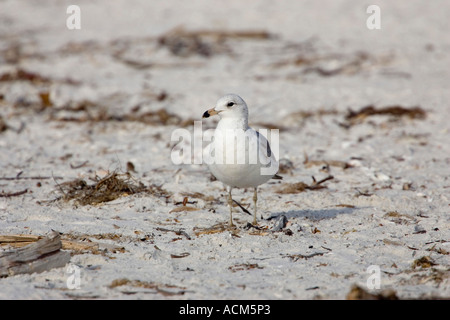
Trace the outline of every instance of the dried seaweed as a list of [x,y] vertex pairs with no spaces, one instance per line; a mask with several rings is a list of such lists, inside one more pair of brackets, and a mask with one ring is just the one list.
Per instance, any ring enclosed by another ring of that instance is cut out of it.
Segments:
[[310,254],[286,254],[282,256],[285,257],[292,259],[290,260],[294,262],[295,262],[299,260],[300,259],[304,259],[306,260],[313,257],[317,256],[321,256],[331,251],[332,250],[324,247],[322,248],[324,248],[328,250],[329,251],[319,252],[314,252]]
[[122,196],[132,194],[148,191],[148,189],[140,182],[136,184],[132,177],[129,173],[120,174],[116,172],[113,172],[103,178],[95,177],[95,183],[90,185],[85,180],[79,179],[59,184],[60,191],[63,193],[63,199],[67,201],[73,200],[80,205],[95,205],[114,200]]
[[168,111],[162,108],[155,111],[150,111],[143,113],[130,112],[130,113],[119,115],[109,113],[106,107],[97,104],[91,101],[82,101],[70,104],[63,107],[53,109],[50,118],[55,121],[76,122],[138,122],[150,125],[161,125],[165,126],[172,125],[182,127],[186,127],[194,124],[194,119],[183,119],[179,116]]
[[[120,278],[122,279],[117,279],[112,281],[108,287],[111,289],[123,286],[127,286],[139,288],[150,289],[155,290],[155,294],[156,293],[162,294],[164,296],[184,295],[187,288],[174,285],[163,284],[159,283],[145,281],[137,280],[131,280],[124,278]],[[177,291],[172,291],[176,289]]]
[[345,127],[349,127],[356,124],[362,123],[367,117],[374,116],[388,116],[394,119],[398,119],[401,117],[406,117],[410,119],[417,119],[422,120],[426,118],[426,111],[419,107],[418,106],[414,107],[408,108],[398,105],[389,106],[385,107],[377,108],[372,105],[367,105],[369,106],[364,107],[357,111],[354,111],[350,109],[345,117],[346,123],[341,125]]
[[318,54],[316,49],[309,43],[302,53],[298,54],[296,57],[277,62],[272,65],[275,68],[290,66],[301,68],[301,74],[316,74],[323,77],[329,77],[341,75],[353,75],[366,70],[370,70],[375,67],[382,66],[389,64],[393,58],[391,55],[377,56],[371,54],[367,52],[358,51],[353,53],[345,54],[336,53],[324,54]]
[[[431,266],[426,268],[428,269],[425,271],[420,271],[415,274],[413,274],[409,280],[409,283],[421,285],[430,281],[434,282],[438,286],[444,281],[450,277],[450,268],[442,269],[437,269]],[[441,299],[446,297],[434,296],[436,297],[428,297],[428,299]]]
[[318,189],[328,188],[322,184],[325,182],[334,178],[333,176],[329,176],[317,182],[313,176],[313,182],[309,185],[303,182],[291,183],[285,183],[274,192],[281,194],[293,194],[303,192],[306,190],[320,190]]
[[203,30],[195,31],[188,31],[181,27],[177,27],[158,38],[159,45],[168,49],[173,55],[181,57],[188,57],[194,55],[205,57],[210,57],[217,54],[227,53],[231,52],[230,48],[226,46],[225,41],[230,38],[237,39],[253,39],[262,40],[272,38],[271,34],[265,31],[256,30],[242,31]]
[[80,83],[68,78],[60,80],[52,79],[48,77],[42,75],[36,72],[29,71],[21,68],[16,69],[16,70],[0,74],[0,82],[8,82],[23,81],[30,82],[33,84],[44,85],[48,85],[57,82],[75,85]]
[[429,268],[435,265],[437,265],[436,264],[433,259],[429,256],[424,256],[420,258],[413,261],[412,266],[413,269],[420,268],[424,269],[425,268]]
[[249,270],[254,269],[263,269],[263,267],[262,267],[257,264],[244,263],[242,264],[238,264],[230,266],[228,269],[233,272]]

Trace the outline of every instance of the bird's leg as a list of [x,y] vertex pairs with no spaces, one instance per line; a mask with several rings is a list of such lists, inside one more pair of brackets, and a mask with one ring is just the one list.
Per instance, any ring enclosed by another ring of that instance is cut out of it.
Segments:
[[230,186],[228,189],[228,205],[230,209],[230,219],[229,223],[230,227],[235,226],[233,225],[232,216],[232,197],[231,193],[232,189]]
[[256,219],[257,211],[257,186],[254,190],[253,200],[254,202],[254,216],[253,225],[256,225],[257,223],[257,217]]

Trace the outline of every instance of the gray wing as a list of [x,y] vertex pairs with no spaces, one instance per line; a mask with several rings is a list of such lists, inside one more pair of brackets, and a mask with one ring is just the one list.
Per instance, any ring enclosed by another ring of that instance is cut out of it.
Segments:
[[[271,163],[276,163],[277,169],[278,167],[278,162],[273,153],[271,149],[269,141],[267,140],[265,136],[260,133],[259,131],[255,131],[256,133],[257,138],[259,142],[259,153],[260,157],[264,157],[266,161],[271,161]],[[282,176],[277,175],[279,174],[274,174],[272,178],[273,179],[283,179]]]

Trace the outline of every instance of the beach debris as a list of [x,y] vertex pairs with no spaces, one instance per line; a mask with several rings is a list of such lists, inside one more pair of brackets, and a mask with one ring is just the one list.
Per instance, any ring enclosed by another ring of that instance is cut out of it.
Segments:
[[393,240],[386,238],[385,238],[382,240],[384,244],[389,245],[399,246],[403,246],[406,245],[402,242]]
[[6,198],[12,197],[19,196],[27,193],[28,191],[28,189],[23,189],[25,190],[14,192],[6,192],[2,191],[0,194],[0,197],[8,197]]
[[190,255],[190,253],[188,252],[184,252],[180,254],[170,254],[170,256],[173,260],[174,259],[184,258]]
[[[43,75],[37,72],[27,70],[19,67],[14,70],[7,71],[0,74],[0,83],[15,82],[27,82],[35,86],[40,86],[47,87],[55,84],[78,85],[81,83],[70,78],[54,79]],[[28,98],[30,97],[21,97],[14,103],[14,107],[30,107],[34,110],[40,112],[49,107],[53,106],[50,96],[49,92],[44,90],[38,94],[39,103],[32,102]]]
[[136,171],[134,163],[130,161],[127,161],[126,166],[126,171],[130,173],[136,173]]
[[442,255],[450,255],[450,252],[441,247],[436,248],[436,244],[432,244],[434,245],[430,248],[426,249],[428,251],[435,252]]
[[263,267],[262,267],[255,263],[256,264],[246,263],[241,263],[243,264],[238,264],[228,267],[229,270],[233,272],[241,271],[255,269],[263,269]]
[[414,231],[413,234],[419,234],[426,233],[426,231],[423,226],[419,225],[417,225],[414,227]]
[[183,230],[182,229],[178,230],[174,230],[158,227],[157,226],[156,230],[164,232],[171,232],[175,233],[175,234],[180,236],[181,235],[185,237],[186,239],[191,240],[191,237]]
[[78,169],[83,167],[89,164],[89,161],[85,160],[87,161],[84,161],[80,163],[75,165],[71,163],[70,166],[71,169]]
[[400,213],[396,211],[390,211],[383,216],[383,218],[390,219],[388,220],[397,224],[404,224],[404,225],[413,223],[417,220],[412,216],[407,214]]
[[292,259],[290,260],[294,262],[295,262],[299,260],[300,259],[304,259],[306,260],[316,256],[322,256],[332,250],[330,249],[327,250],[329,251],[314,252],[310,254],[286,254],[282,256],[285,257]]
[[252,224],[248,222],[247,223],[243,228],[243,230],[249,231],[248,232],[249,235],[254,235],[265,236],[269,234],[270,234],[268,227],[269,226],[261,226]]
[[400,105],[395,105],[377,108],[373,105],[369,105],[364,107],[357,111],[349,110],[345,116],[346,123],[342,125],[345,127],[350,127],[354,125],[362,123],[367,117],[374,116],[388,116],[392,119],[396,120],[402,117],[406,117],[410,119],[417,119],[422,120],[426,118],[426,111],[418,106],[408,108]]
[[[408,283],[415,285],[422,285],[426,283],[431,282],[438,287],[443,283],[441,282],[447,282],[450,277],[450,268],[442,266],[434,267],[438,264],[433,263],[429,265],[428,259],[425,259],[425,266],[421,266],[417,271],[413,270],[414,273],[410,276]],[[441,299],[444,297],[434,296],[430,296],[432,297],[427,297],[427,299]],[[423,258],[418,260],[424,260]]]
[[234,227],[230,227],[228,223],[225,223],[221,222],[223,223],[218,223],[210,227],[194,227],[193,229],[194,233],[196,236],[208,234],[212,234],[219,233],[227,231],[229,231],[233,237],[234,236],[239,237],[238,234],[238,229]]
[[[151,289],[150,293],[156,293],[160,294],[164,296],[171,296],[184,295],[187,288],[174,285],[145,281],[137,280],[130,280],[126,278],[121,278],[112,281],[108,288],[112,289],[125,286],[128,287],[146,289]],[[122,292],[127,294],[131,294],[138,293],[135,291],[127,291],[123,290]]]
[[157,110],[144,112],[137,112],[138,108],[133,108],[129,113],[121,114],[116,114],[109,112],[107,107],[88,100],[85,100],[77,102],[73,102],[58,108],[52,108],[50,119],[54,121],[73,122],[137,122],[155,126],[167,126],[172,125],[180,127],[186,127],[194,124],[194,119],[184,119],[177,115],[169,112],[164,107]]
[[43,91],[45,92],[40,92],[39,95],[41,102],[41,104],[43,108],[52,107],[53,105],[53,103],[50,98],[50,93],[47,91]]
[[355,205],[347,204],[339,204],[335,205],[336,207],[351,208],[356,208],[356,207]]
[[12,276],[18,274],[38,272],[39,273],[55,268],[64,267],[70,260],[71,254],[65,251],[61,251],[62,247],[60,236],[57,232],[53,232],[48,236],[44,237],[35,242],[29,244],[23,247],[0,253],[0,277]]
[[196,211],[200,210],[199,208],[188,206],[179,206],[181,207],[176,207],[169,211],[169,213],[180,212],[192,211]]
[[429,256],[424,256],[420,258],[415,260],[414,260],[411,267],[414,269],[419,268],[423,269],[432,267],[433,266],[437,265],[433,259]]
[[272,231],[278,232],[276,231],[281,231],[285,228],[288,221],[288,220],[285,215],[280,215],[280,216],[276,218],[275,223],[272,229]]
[[370,197],[374,194],[368,191],[370,190],[364,189],[366,190],[361,190],[357,188],[355,188],[356,192],[357,192],[355,196],[358,197],[362,196],[366,197]]
[[346,297],[347,300],[397,300],[399,299],[396,294],[395,290],[390,289],[386,289],[381,291],[377,293],[371,293],[357,285],[353,285]]
[[63,179],[63,177],[57,176],[26,176],[22,175],[24,171],[20,171],[20,172],[15,175],[17,176],[9,177],[0,177],[0,180],[10,181],[17,180],[40,180],[55,179],[53,180]]
[[311,229],[311,233],[314,234],[321,233],[321,229],[320,231],[317,227],[313,227],[315,228]]
[[194,227],[193,230],[196,236],[202,235],[205,234],[212,234],[219,233],[223,232],[227,230],[227,226],[225,224],[221,223],[217,224],[216,224],[210,227]]
[[318,181],[313,177],[312,176],[313,181],[310,185],[307,184],[303,182],[291,183],[285,183],[274,191],[277,193],[282,194],[292,194],[304,192],[306,190],[317,190],[325,188],[328,188],[322,184],[325,182],[334,178],[334,177],[330,175],[330,176],[327,177]]
[[[96,235],[80,235],[78,236],[70,234],[60,234],[62,249],[69,251],[73,254],[79,254],[87,252],[94,254],[103,254],[107,252],[115,253],[120,252],[122,253],[126,251],[123,247],[107,243],[95,242],[89,239],[89,238],[117,240],[120,236],[104,234]],[[0,235],[0,246],[6,246],[14,248],[21,248],[43,239],[43,236],[33,235],[24,235],[19,234],[15,235]]]
[[[287,66],[292,66],[301,69],[299,75],[315,74],[324,77],[330,77],[344,75],[353,75],[364,72],[369,72],[375,69],[381,69],[392,62],[394,57],[390,54],[384,55],[375,55],[362,51],[357,51],[344,54],[340,53],[334,53],[322,54],[318,53],[317,43],[309,40],[303,43],[299,53],[294,57],[282,60],[271,65],[275,68],[279,68]],[[296,75],[291,75],[290,78],[294,77]]]
[[89,185],[84,179],[75,179],[75,180],[58,184],[59,189],[63,195],[62,199],[66,201],[74,201],[78,204],[83,206],[88,205],[95,205],[114,200],[122,196],[132,194],[150,191],[140,182],[136,183],[130,173],[118,173],[114,171],[101,178],[97,176],[94,179],[94,184]]
[[230,53],[231,49],[224,43],[228,39],[246,39],[263,40],[272,38],[271,34],[265,31],[259,30],[237,31],[213,30],[205,30],[189,31],[181,26],[179,26],[158,37],[158,41],[159,45],[168,49],[172,55],[183,57],[188,57],[194,55],[205,57],[210,57],[217,54]]
[[243,212],[249,215],[251,215],[253,214],[244,207],[237,201],[234,199],[233,198],[233,203],[237,205]]

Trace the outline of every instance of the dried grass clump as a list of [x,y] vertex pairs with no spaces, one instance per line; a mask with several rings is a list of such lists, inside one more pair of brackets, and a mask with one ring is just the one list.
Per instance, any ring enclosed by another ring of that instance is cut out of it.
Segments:
[[130,173],[122,173],[112,172],[112,173],[102,178],[96,176],[94,184],[88,184],[84,179],[78,179],[60,184],[59,183],[60,190],[63,194],[63,199],[67,201],[73,200],[78,204],[83,206],[88,205],[95,205],[114,200],[125,195],[134,194],[147,191],[148,189],[140,182],[135,182]]

